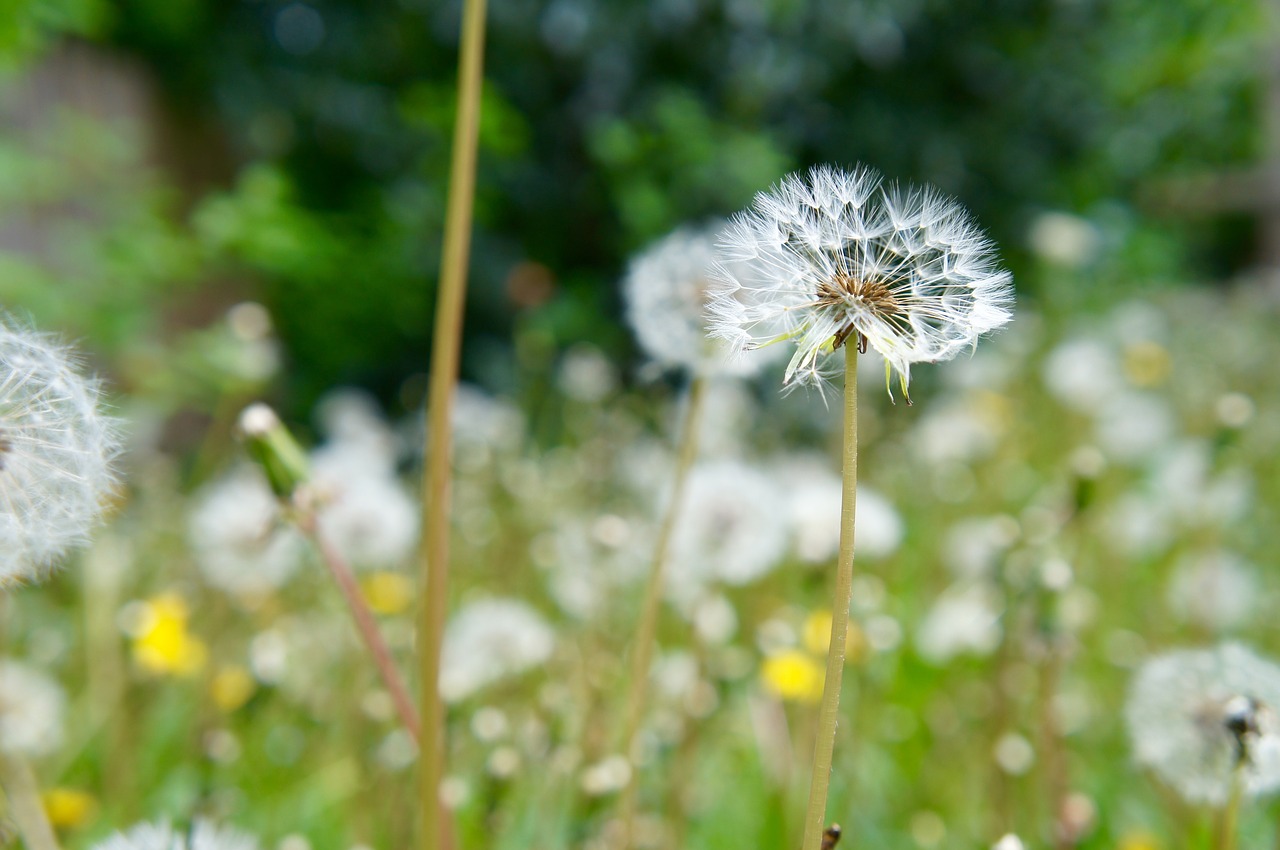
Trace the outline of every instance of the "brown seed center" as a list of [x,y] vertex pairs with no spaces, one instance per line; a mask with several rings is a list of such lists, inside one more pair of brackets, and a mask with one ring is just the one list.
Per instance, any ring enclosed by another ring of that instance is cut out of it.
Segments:
[[873,311],[882,315],[893,315],[903,312],[889,284],[883,280],[875,279],[867,280],[844,276],[839,276],[829,281],[822,281],[817,288],[817,303],[822,306],[835,306],[846,303],[852,298],[860,301]]

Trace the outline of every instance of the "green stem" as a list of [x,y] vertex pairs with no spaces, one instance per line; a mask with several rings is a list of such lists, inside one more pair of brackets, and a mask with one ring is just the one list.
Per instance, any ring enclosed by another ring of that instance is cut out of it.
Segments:
[[0,785],[8,797],[10,813],[27,850],[59,850],[59,845],[53,828],[49,821],[40,797],[37,781],[28,763],[19,756],[0,751]]
[[844,666],[854,561],[854,524],[856,509],[857,462],[857,345],[851,341],[845,347],[846,354],[844,400],[843,483],[840,544],[824,690],[819,716],[808,805],[805,818],[803,850],[819,850],[822,844],[842,678]]
[[632,847],[638,788],[637,740],[647,698],[649,676],[668,554],[675,526],[681,509],[686,482],[697,455],[697,440],[706,387],[705,378],[698,376],[691,381],[689,398],[682,427],[672,494],[660,527],[633,647],[631,671],[631,686],[622,743],[633,770],[622,793],[621,804],[623,830],[623,849]]
[[1235,850],[1237,842],[1237,833],[1239,813],[1243,796],[1243,780],[1241,767],[1237,767],[1233,772],[1228,800],[1225,807],[1219,814],[1218,828],[1215,832],[1214,841],[1214,850]]
[[449,829],[438,795],[445,764],[444,706],[439,693],[440,658],[447,605],[451,467],[451,414],[458,369],[466,279],[470,248],[483,72],[485,0],[465,0],[462,24],[457,107],[440,277],[434,326],[424,470],[423,541],[420,553],[424,598],[420,605],[420,664],[422,704],[421,787],[422,818],[419,847],[423,850],[434,850],[447,846]]

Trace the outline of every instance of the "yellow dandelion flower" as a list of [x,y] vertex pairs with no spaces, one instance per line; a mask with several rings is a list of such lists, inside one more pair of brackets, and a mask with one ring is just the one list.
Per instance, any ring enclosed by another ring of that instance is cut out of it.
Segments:
[[143,611],[132,644],[134,659],[144,670],[152,674],[190,676],[203,668],[208,654],[206,645],[198,638],[190,634],[187,627],[189,612],[185,602],[178,594],[166,593],[155,596],[143,603]]
[[[830,633],[832,622],[832,612],[825,610],[820,610],[811,613],[805,620],[802,630],[803,644],[811,654],[826,656],[830,642]],[[856,623],[851,621],[846,632],[846,662],[854,662],[862,660],[866,654],[866,641],[863,633]]]
[[411,607],[414,596],[413,582],[406,574],[387,571],[378,571],[370,574],[361,581],[361,589],[370,607],[377,613],[390,616],[404,613]]
[[1117,845],[1117,850],[1160,850],[1161,846],[1156,837],[1146,831],[1135,831],[1124,834]]
[[210,683],[210,694],[216,706],[224,712],[232,712],[244,705],[253,695],[255,688],[255,682],[248,670],[237,665],[229,665],[219,669]]
[[98,806],[96,798],[88,792],[72,788],[56,787],[42,794],[43,806],[50,822],[55,827],[61,829],[77,829],[87,824],[96,813]]
[[825,670],[814,658],[799,650],[786,650],[767,657],[761,669],[761,679],[766,690],[783,700],[814,703],[821,699],[825,677]]

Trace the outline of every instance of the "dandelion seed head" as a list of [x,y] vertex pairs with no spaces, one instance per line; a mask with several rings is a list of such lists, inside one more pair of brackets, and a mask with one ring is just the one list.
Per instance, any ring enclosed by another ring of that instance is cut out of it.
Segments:
[[664,367],[685,369],[698,374],[726,373],[743,375],[755,372],[762,363],[755,359],[733,358],[724,345],[707,337],[706,314],[713,288],[713,275],[717,260],[716,239],[724,224],[720,222],[704,228],[687,227],[676,230],[639,254],[631,261],[623,285],[628,320],[646,354],[656,363]]
[[70,550],[87,542],[89,531],[101,520],[105,501],[117,481],[111,464],[121,449],[116,421],[102,414],[99,385],[81,374],[73,354],[44,336],[27,329],[0,314],[0,586],[41,577]]
[[677,599],[696,600],[705,586],[717,582],[732,585],[746,585],[762,577],[779,565],[785,555],[790,531],[786,505],[771,478],[760,470],[738,461],[719,460],[701,463],[690,472],[683,501],[683,509],[673,532],[668,589]]
[[236,829],[217,825],[205,820],[196,820],[188,831],[177,831],[169,823],[141,823],[125,831],[117,833],[93,846],[93,850],[258,850],[259,844],[255,838]]
[[442,652],[440,690],[444,699],[451,702],[462,700],[486,686],[544,663],[550,658],[555,647],[555,632],[542,615],[528,605],[513,599],[492,598],[476,600],[460,610],[446,627]]
[[1012,297],[1009,273],[997,267],[993,246],[960,205],[933,190],[882,185],[879,173],[863,166],[850,171],[817,166],[806,174],[789,175],[771,191],[757,195],[752,208],[735,216],[720,238],[721,259],[709,309],[711,335],[745,351],[787,340],[796,343],[783,383],[821,384],[829,369],[826,357],[846,343],[876,349],[899,375],[904,390],[909,382],[911,363],[944,361],[975,345],[978,337],[1008,322]]
[[278,500],[257,468],[242,466],[197,492],[188,521],[188,540],[203,578],[211,585],[231,594],[262,594],[283,586],[300,564],[305,545],[300,535],[283,521]]
[[31,666],[11,660],[0,660],[0,751],[30,757],[47,755],[57,750],[62,744],[64,730],[63,725],[66,697],[62,688],[55,680]]
[[1280,785],[1280,668],[1239,644],[1229,642],[1211,650],[1175,651],[1147,661],[1135,676],[1126,707],[1126,718],[1136,761],[1147,767],[1190,802],[1222,806],[1228,801],[1236,774],[1246,795],[1258,796],[1275,792]]

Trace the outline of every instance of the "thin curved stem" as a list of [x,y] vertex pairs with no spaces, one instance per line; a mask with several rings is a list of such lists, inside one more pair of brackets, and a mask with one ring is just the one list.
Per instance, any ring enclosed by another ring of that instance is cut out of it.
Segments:
[[421,721],[408,689],[381,634],[375,618],[366,601],[347,562],[320,529],[314,517],[305,517],[298,524],[306,534],[312,538],[344,598],[358,631],[393,702],[402,723],[413,737],[415,742],[420,744],[422,735]]
[[422,726],[420,765],[421,820],[419,847],[423,850],[437,850],[449,844],[449,829],[439,792],[445,765],[445,710],[438,688],[448,585],[451,466],[451,416],[459,362],[462,321],[471,236],[482,84],[486,0],[464,0],[457,106],[441,268],[434,325],[424,469],[423,538],[420,554],[423,594],[420,604],[419,647]]
[[846,344],[844,404],[843,479],[840,543],[824,689],[818,723],[809,798],[805,819],[803,850],[820,850],[822,844],[842,678],[844,668],[854,561],[854,523],[856,511],[857,462],[857,345]]
[[622,742],[632,770],[621,797],[623,833],[622,848],[630,848],[633,842],[638,786],[638,771],[636,761],[637,739],[647,699],[650,668],[670,544],[681,508],[688,474],[696,458],[698,430],[705,396],[705,378],[698,376],[691,381],[689,398],[683,421],[671,498],[660,527],[633,646],[630,676],[630,691]]

